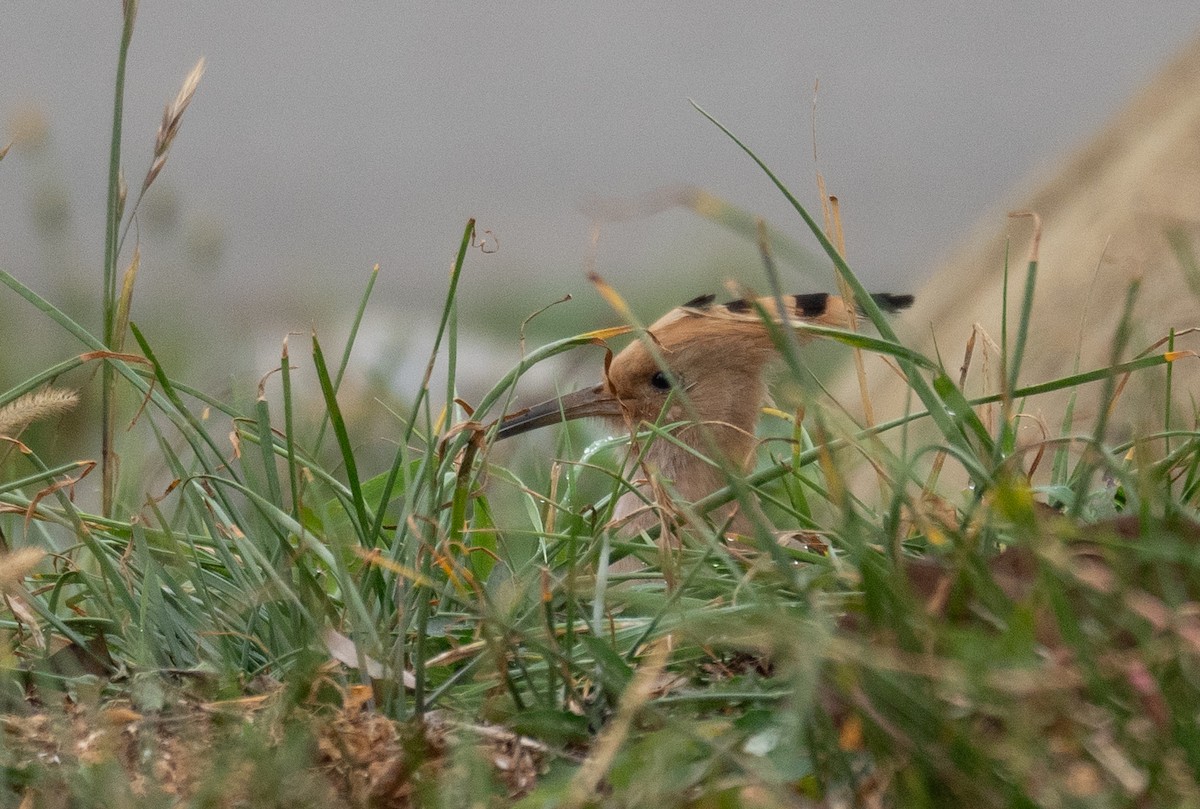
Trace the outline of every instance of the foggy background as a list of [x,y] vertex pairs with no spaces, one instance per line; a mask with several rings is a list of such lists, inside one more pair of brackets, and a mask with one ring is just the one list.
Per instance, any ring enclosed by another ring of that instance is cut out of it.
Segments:
[[[133,319],[166,318],[189,325],[191,340],[248,339],[266,331],[275,346],[285,332],[322,320],[347,324],[373,264],[382,265],[370,326],[377,345],[428,334],[467,217],[495,234],[500,250],[468,258],[461,302],[513,345],[524,316],[569,292],[576,311],[604,311],[583,277],[587,261],[628,295],[648,289],[674,303],[714,289],[710,278],[732,277],[763,286],[755,246],[686,210],[604,225],[593,251],[586,205],[599,198],[633,198],[673,183],[695,184],[814,246],[793,212],[750,160],[688,104],[691,98],[743,137],[814,211],[817,168],[842,200],[850,262],[870,287],[909,292],[982,215],[1002,216],[1009,194],[1087,138],[1200,27],[1200,5],[1193,0],[1073,4],[1074,14],[1044,3],[533,3],[144,2],[140,6],[128,67],[123,161],[132,196],[147,168],[161,112],[200,55],[208,67],[168,161],[138,220],[143,260]],[[0,30],[0,110],[14,149],[0,165],[0,266],[56,301],[99,311],[105,188],[121,3],[9,3]],[[815,117],[819,162],[813,161],[813,84],[819,80]]]

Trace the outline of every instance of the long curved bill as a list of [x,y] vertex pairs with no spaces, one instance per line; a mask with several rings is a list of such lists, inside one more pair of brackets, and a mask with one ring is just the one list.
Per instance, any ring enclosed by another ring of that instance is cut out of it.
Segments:
[[584,417],[618,417],[623,414],[619,401],[601,384],[537,404],[525,410],[503,417],[494,439],[499,440],[542,427]]

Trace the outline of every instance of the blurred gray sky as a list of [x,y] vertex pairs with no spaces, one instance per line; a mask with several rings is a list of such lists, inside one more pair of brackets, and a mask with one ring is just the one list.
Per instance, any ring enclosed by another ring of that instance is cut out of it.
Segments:
[[[150,237],[143,252],[143,277],[182,296],[309,276],[313,287],[354,300],[374,262],[384,265],[380,298],[405,307],[440,300],[450,260],[469,215],[499,236],[500,251],[475,265],[463,284],[473,298],[510,279],[548,278],[545,300],[582,290],[589,224],[580,207],[594,197],[633,196],[673,183],[695,183],[804,238],[803,228],[758,169],[687,103],[691,97],[742,136],[808,201],[814,200],[811,105],[815,80],[821,81],[816,117],[821,170],[844,204],[851,263],[875,286],[912,290],[935,261],[987,210],[1001,211],[1007,194],[1094,132],[1200,25],[1200,3],[1190,0],[1073,3],[962,2],[886,3],[333,3],[308,0],[173,2],[142,1],[128,77],[125,167],[132,186],[145,173],[161,111],[199,55],[209,66],[163,176],[183,228],[221,241],[221,264],[201,274],[183,264],[166,271]],[[0,31],[0,114],[10,121],[38,107],[50,122],[53,149],[37,158],[15,151],[0,167],[0,206],[6,223],[0,265],[39,287],[57,265],[37,243],[29,212],[31,186],[51,178],[69,195],[74,260],[99,281],[106,160],[120,3],[108,2],[8,3]],[[603,230],[597,268],[617,284],[650,277],[677,257],[729,250],[734,238],[681,210]],[[698,291],[678,276],[661,280],[681,300]],[[728,271],[753,283],[759,272],[747,248],[748,264]]]

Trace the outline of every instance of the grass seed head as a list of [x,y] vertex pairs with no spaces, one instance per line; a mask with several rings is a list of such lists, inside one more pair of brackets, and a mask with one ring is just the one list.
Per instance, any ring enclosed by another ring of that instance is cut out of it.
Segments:
[[79,398],[75,391],[55,388],[45,388],[19,397],[0,409],[0,435],[15,435],[34,422],[63,415],[75,407]]
[[182,118],[194,95],[205,69],[205,60],[202,56],[189,73],[174,100],[164,107],[163,118],[157,133],[154,151],[154,159],[143,183],[143,190],[149,187],[165,165],[167,154],[181,126]]

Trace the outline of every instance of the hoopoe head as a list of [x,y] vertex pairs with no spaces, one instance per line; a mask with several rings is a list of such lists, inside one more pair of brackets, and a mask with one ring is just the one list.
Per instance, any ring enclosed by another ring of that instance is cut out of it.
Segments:
[[[848,311],[843,298],[821,293],[786,296],[781,311],[774,298],[742,299],[718,305],[711,294],[698,297],[664,315],[647,329],[647,339],[633,341],[613,358],[599,384],[505,417],[495,437],[500,439],[562,421],[585,417],[600,417],[634,430],[640,423],[694,421],[717,437],[716,445],[734,463],[743,463],[752,447],[754,427],[766,393],[764,370],[776,350],[760,311],[780,325],[814,324],[840,328],[848,326]],[[880,294],[871,296],[883,310],[893,312],[909,307],[914,300],[911,295]]]

